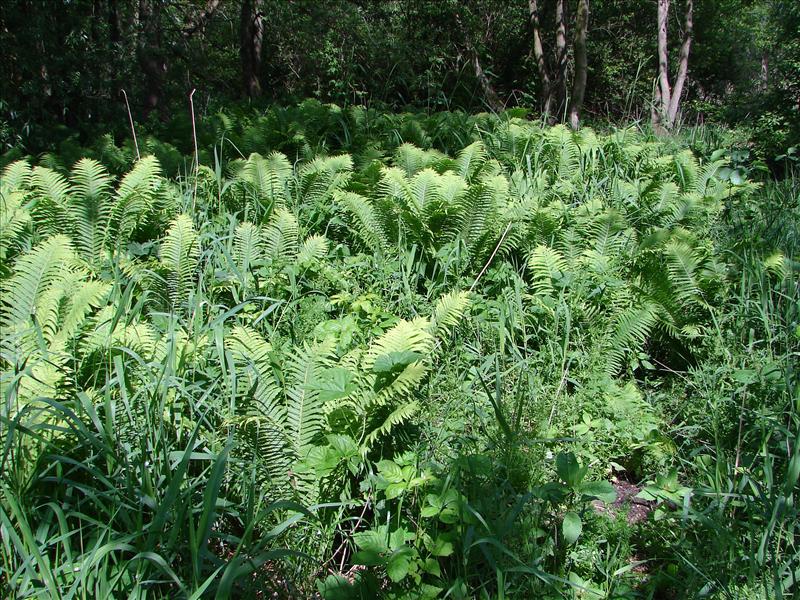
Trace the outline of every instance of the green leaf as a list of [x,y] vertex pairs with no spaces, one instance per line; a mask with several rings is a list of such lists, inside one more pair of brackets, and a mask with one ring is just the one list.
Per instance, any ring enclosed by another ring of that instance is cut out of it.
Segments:
[[429,548],[429,550],[434,556],[445,557],[452,555],[454,551],[453,543],[447,540],[443,536],[439,535],[433,542]]
[[596,498],[606,503],[612,503],[617,499],[617,494],[612,484],[606,481],[600,481],[598,482],[586,482],[580,485],[579,489],[580,493],[591,498]]
[[567,453],[559,453],[556,458],[556,467],[558,475],[569,486],[575,488],[580,484],[588,471],[588,467],[580,467],[575,456],[572,452]]
[[413,553],[411,548],[407,547],[402,547],[394,552],[389,558],[386,566],[387,574],[392,581],[396,583],[402,581],[408,574],[411,560]]
[[387,544],[385,528],[381,528],[384,530],[371,530],[355,533],[353,539],[357,547],[361,550],[377,553],[385,553],[390,550]]
[[580,516],[574,512],[569,512],[565,514],[562,524],[562,531],[565,541],[569,544],[575,543],[581,534],[582,530],[582,522]]
[[324,371],[317,382],[313,386],[319,393],[319,399],[324,402],[345,398],[354,392],[358,388],[353,382],[354,375],[345,368],[335,367]]

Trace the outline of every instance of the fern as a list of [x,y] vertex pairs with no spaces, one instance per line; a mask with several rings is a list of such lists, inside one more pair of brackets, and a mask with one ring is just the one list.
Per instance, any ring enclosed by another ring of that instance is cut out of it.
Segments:
[[49,238],[27,253],[19,257],[14,265],[14,275],[2,284],[2,310],[0,320],[4,327],[12,328],[21,325],[26,326],[30,325],[32,316],[40,319],[42,315],[39,305],[40,301],[75,267],[77,258],[70,241],[66,236],[59,235]]
[[253,224],[248,222],[238,224],[234,232],[234,242],[233,257],[237,267],[243,274],[248,273],[251,267],[262,259],[262,237],[260,228]]
[[618,373],[622,366],[622,361],[626,353],[641,348],[656,321],[656,307],[650,304],[646,304],[642,306],[633,306],[618,315],[613,325],[613,332],[610,342],[607,361],[607,374],[612,375]]
[[108,238],[107,231],[111,221],[112,207],[110,202],[111,186],[111,179],[102,165],[92,159],[82,159],[74,167],[71,174],[70,195],[67,208],[72,226],[74,244],[81,255],[92,265],[98,265],[102,258],[104,245]]
[[358,194],[350,192],[337,192],[334,196],[336,202],[355,218],[355,223],[351,228],[353,232],[366,247],[376,251],[387,252],[390,247],[390,237],[384,229],[383,225],[375,209],[366,198]]
[[293,213],[285,209],[278,209],[274,214],[272,220],[263,233],[265,255],[275,263],[279,263],[293,260],[296,256],[298,251],[299,228],[297,220]]
[[436,338],[440,338],[446,333],[448,329],[456,326],[461,320],[470,302],[470,292],[462,291],[448,293],[439,300],[434,307],[429,328],[429,332]]
[[162,243],[160,253],[160,261],[167,274],[168,296],[173,311],[186,303],[193,285],[199,252],[198,238],[191,219],[187,214],[180,214],[172,223]]
[[554,283],[562,280],[567,270],[567,264],[562,255],[557,251],[546,246],[540,245],[533,252],[528,260],[528,266],[532,275],[532,286],[537,294],[554,295],[555,293]]

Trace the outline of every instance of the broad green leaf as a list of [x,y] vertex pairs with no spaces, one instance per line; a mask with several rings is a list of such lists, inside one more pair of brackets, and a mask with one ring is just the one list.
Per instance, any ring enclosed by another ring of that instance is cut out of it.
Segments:
[[598,482],[586,482],[580,485],[579,490],[581,494],[592,498],[596,498],[606,503],[612,503],[617,499],[617,494],[612,484],[606,481],[600,481]]
[[567,512],[564,517],[562,524],[562,531],[565,541],[569,544],[575,543],[581,534],[582,530],[582,522],[580,516],[574,512]]

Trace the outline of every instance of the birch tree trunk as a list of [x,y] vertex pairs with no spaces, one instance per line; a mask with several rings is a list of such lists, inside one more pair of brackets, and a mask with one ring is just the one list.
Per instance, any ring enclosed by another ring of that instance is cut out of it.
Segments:
[[680,106],[680,101],[684,85],[687,77],[689,57],[693,35],[693,0],[686,0],[684,27],[684,35],[678,61],[678,70],[674,86],[668,108],[668,124],[670,128],[674,125],[678,115]]
[[670,87],[669,74],[668,39],[667,29],[669,16],[670,0],[658,0],[657,24],[658,28],[658,76],[652,115],[653,128],[658,132],[673,128],[679,114],[681,97],[688,73],[688,64],[693,34],[693,0],[686,0],[684,19],[684,33],[683,40],[679,55],[677,72],[673,88]]
[[244,0],[242,4],[240,23],[240,55],[242,67],[243,84],[246,95],[251,98],[260,96],[262,92],[259,76],[261,68],[262,58],[263,32],[262,4],[261,0]]
[[585,94],[588,64],[586,44],[589,16],[589,0],[579,0],[577,10],[574,43],[574,52],[575,70],[570,100],[569,115],[570,126],[574,129],[579,129],[580,114]]

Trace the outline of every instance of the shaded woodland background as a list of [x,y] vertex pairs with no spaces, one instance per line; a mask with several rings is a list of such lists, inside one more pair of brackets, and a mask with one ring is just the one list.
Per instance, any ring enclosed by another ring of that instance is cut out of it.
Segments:
[[[187,111],[187,94],[195,88],[198,109],[214,109],[242,98],[257,104],[290,103],[309,97],[341,105],[360,104],[388,110],[463,110],[473,112],[523,106],[547,113],[551,121],[588,120],[653,120],[662,126],[711,121],[747,126],[767,159],[783,151],[797,137],[800,90],[800,3],[790,0],[477,0],[468,1],[270,0],[6,0],[0,10],[0,147],[23,144],[36,151],[53,141],[58,123],[85,132],[114,125],[122,133],[127,125],[121,88],[127,91],[135,119],[166,121],[178,111]],[[664,100],[662,72],[678,97],[673,115]],[[663,24],[666,34],[659,45],[659,29]]]

